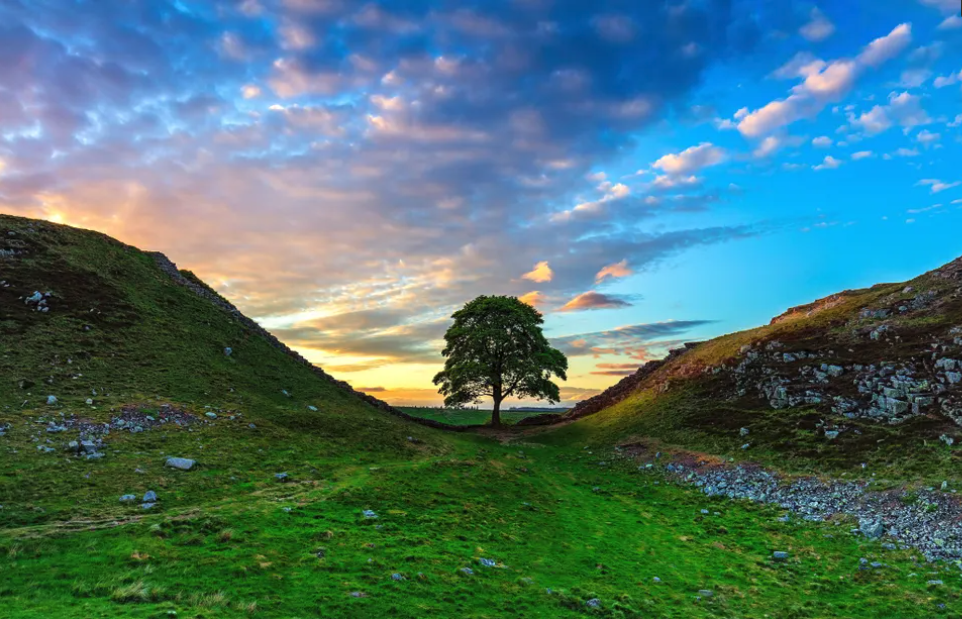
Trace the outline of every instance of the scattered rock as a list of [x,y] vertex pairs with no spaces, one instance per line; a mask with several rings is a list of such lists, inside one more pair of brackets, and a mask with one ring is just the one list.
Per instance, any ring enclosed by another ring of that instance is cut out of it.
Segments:
[[192,469],[196,464],[196,460],[180,457],[168,457],[165,463],[165,466],[181,470],[188,471]]
[[784,551],[775,551],[772,556],[774,560],[779,561],[785,561],[789,558],[789,554]]
[[58,403],[58,399],[56,396],[52,395],[48,395],[46,400],[46,404],[49,405],[55,405]]
[[599,598],[593,598],[586,601],[584,604],[590,608],[600,608],[602,604]]
[[704,598],[710,598],[714,597],[714,592],[711,590],[704,590],[704,589],[698,591],[699,596],[700,596]]
[[274,476],[277,481],[283,482],[288,481],[289,477],[288,473],[284,472],[280,473],[276,473]]
[[119,499],[121,503],[131,503],[136,501],[137,499],[136,495],[131,494],[127,494],[122,496]]
[[225,346],[224,351],[225,356],[231,356],[232,352],[233,352],[231,347],[226,347]]
[[741,429],[740,427],[740,436],[744,437],[749,435],[750,434],[750,430],[746,427],[742,427]]
[[157,496],[155,491],[150,490],[145,493],[142,500],[145,503],[153,503],[157,502]]
[[379,517],[378,516],[374,511],[370,510],[365,510],[361,513],[365,519],[376,519]]

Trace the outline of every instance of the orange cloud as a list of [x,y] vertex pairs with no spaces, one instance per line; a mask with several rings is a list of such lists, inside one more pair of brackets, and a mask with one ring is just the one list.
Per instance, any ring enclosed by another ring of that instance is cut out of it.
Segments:
[[609,309],[631,307],[630,303],[616,296],[590,291],[576,296],[564,305],[559,311],[581,311],[595,309]]
[[633,272],[627,265],[627,259],[620,261],[620,262],[608,265],[601,269],[596,276],[596,283],[599,283],[609,277],[614,278],[620,278],[629,276],[633,274]]
[[520,301],[533,307],[537,307],[544,304],[546,301],[545,295],[538,291],[531,291],[519,297]]
[[550,282],[552,279],[554,274],[547,261],[541,261],[536,264],[533,270],[522,275],[522,279],[526,279],[537,283]]

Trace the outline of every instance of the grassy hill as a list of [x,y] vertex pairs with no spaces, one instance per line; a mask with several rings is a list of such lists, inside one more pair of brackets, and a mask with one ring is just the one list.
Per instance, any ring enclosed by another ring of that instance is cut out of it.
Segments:
[[[641,428],[633,415],[602,413],[534,441],[503,442],[469,433],[448,433],[414,424],[297,360],[236,312],[179,280],[160,259],[97,233],[0,215],[0,616],[13,618],[304,617],[513,617],[696,618],[947,617],[960,612],[957,569],[945,563],[926,563],[912,547],[887,549],[877,539],[841,534],[841,523],[784,520],[778,506],[729,501],[679,482],[665,468],[641,466],[633,454],[610,446]],[[170,457],[195,460],[189,471],[166,466]],[[885,564],[885,569],[861,569],[861,558]],[[179,274],[197,287],[206,288],[188,272]]]
[[574,422],[540,439],[564,445],[576,441],[595,446],[625,444],[639,438],[742,460],[767,463],[787,471],[859,474],[865,464],[881,477],[935,484],[947,479],[962,481],[962,452],[954,447],[962,434],[962,259],[910,281],[845,292],[788,311],[766,326],[687,346],[659,362],[653,362],[605,393],[579,405],[567,417]]

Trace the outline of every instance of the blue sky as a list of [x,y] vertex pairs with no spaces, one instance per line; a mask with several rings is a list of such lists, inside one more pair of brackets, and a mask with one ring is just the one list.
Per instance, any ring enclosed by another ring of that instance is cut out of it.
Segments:
[[962,52],[962,18],[957,0],[766,2],[759,0],[620,1],[239,0],[230,2],[10,1],[0,4],[0,211],[98,229],[145,248],[164,251],[181,266],[192,269],[286,341],[337,376],[399,404],[439,402],[429,380],[440,365],[440,339],[452,311],[478,294],[516,294],[545,312],[547,332],[572,360],[565,402],[592,394],[674,345],[764,323],[785,309],[844,289],[909,278],[962,255]]

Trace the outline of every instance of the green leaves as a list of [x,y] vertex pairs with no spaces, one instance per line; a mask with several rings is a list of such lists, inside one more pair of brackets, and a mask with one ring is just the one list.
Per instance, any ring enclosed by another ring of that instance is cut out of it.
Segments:
[[553,374],[566,381],[567,360],[561,352],[551,347],[542,332],[543,317],[537,310],[513,297],[499,296],[480,296],[452,315],[454,322],[445,335],[446,346],[442,353],[446,358],[444,370],[435,375],[434,382],[445,399],[445,406],[459,406],[479,401],[482,397],[492,397],[495,405],[494,422],[497,426],[501,400],[509,397],[524,398],[528,397],[557,402],[561,399],[558,387],[551,380]]

